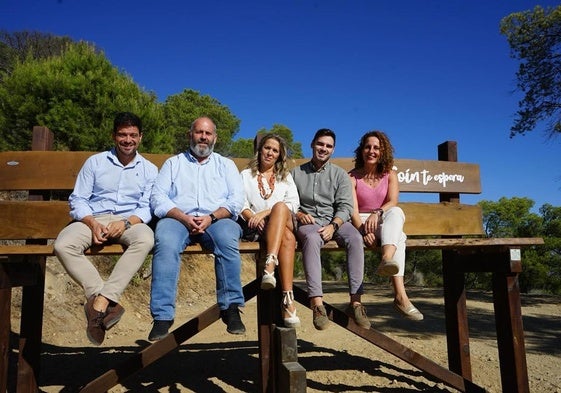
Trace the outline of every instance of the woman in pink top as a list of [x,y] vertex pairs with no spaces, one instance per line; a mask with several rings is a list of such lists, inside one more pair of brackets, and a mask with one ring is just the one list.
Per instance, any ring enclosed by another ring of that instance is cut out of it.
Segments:
[[382,260],[376,272],[383,276],[390,276],[394,290],[394,308],[405,317],[412,320],[423,320],[423,315],[410,301],[405,290],[404,283],[406,236],[403,230],[405,219],[402,209],[397,206],[399,195],[399,186],[396,172],[392,169],[394,164],[393,153],[393,148],[387,136],[382,131],[369,131],[361,138],[359,146],[355,150],[355,168],[350,172],[351,180],[353,185],[354,211],[352,218],[353,225],[363,233],[364,241],[367,247],[375,247],[379,239],[382,251]]

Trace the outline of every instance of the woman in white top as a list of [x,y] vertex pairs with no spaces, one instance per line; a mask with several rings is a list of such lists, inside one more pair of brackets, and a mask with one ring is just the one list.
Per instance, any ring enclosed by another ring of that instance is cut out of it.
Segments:
[[254,158],[249,162],[248,167],[241,172],[246,198],[244,207],[241,214],[246,230],[253,231],[265,237],[267,252],[264,274],[262,278],[261,289],[268,290],[276,287],[275,272],[277,265],[283,293],[281,306],[283,311],[284,326],[289,327],[297,327],[301,324],[296,312],[292,287],[296,241],[294,234],[293,214],[299,209],[299,197],[294,181],[288,170],[286,159],[287,153],[286,143],[280,136],[273,134],[266,134],[260,139]]

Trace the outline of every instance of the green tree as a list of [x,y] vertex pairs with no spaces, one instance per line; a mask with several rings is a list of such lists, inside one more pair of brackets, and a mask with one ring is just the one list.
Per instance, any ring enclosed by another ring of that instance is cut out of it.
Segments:
[[206,116],[212,119],[216,123],[218,137],[217,142],[215,147],[215,151],[226,156],[231,156],[231,150],[232,140],[239,130],[240,121],[227,107],[223,105],[217,100],[207,95],[201,95],[197,92],[186,88],[183,92],[168,97],[164,103],[164,117],[167,131],[173,140],[174,152],[178,152],[187,150],[189,146],[187,135],[192,122],[197,118],[202,116]]
[[[263,128],[256,131],[256,136],[262,135],[268,133],[273,133],[279,135],[286,141],[288,148],[288,157],[295,159],[303,157],[301,143],[294,141],[293,132],[287,127],[280,124],[274,124],[270,130]],[[239,138],[233,142],[231,152],[233,157],[246,158],[251,158],[254,154],[254,138]]]
[[254,155],[254,143],[253,139],[247,138],[239,138],[232,142],[230,152],[232,157],[243,158],[252,158]]
[[544,8],[537,6],[532,10],[510,14],[500,21],[500,31],[507,39],[511,49],[511,57],[521,61],[517,74],[518,89],[524,93],[524,97],[519,103],[519,109],[510,133],[511,137],[533,130],[540,121],[548,121],[547,131],[551,137],[561,131],[561,5],[554,8]]
[[541,231],[541,218],[530,210],[535,202],[528,198],[515,197],[511,198],[502,197],[496,202],[485,200],[479,202],[478,205],[482,207],[484,228],[488,236],[493,237],[511,237],[534,236],[538,235]]
[[28,150],[30,146],[32,127],[38,125],[45,126],[53,131],[55,138],[54,142],[56,150],[87,150],[98,151],[106,149],[113,144],[110,135],[114,113],[121,111],[130,111],[139,115],[143,120],[145,131],[143,142],[144,149],[154,152],[163,152],[171,149],[171,140],[165,132],[159,132],[160,124],[163,124],[163,114],[154,94],[141,90],[128,75],[121,72],[111,64],[103,54],[98,52],[88,44],[80,42],[68,46],[67,50],[59,56],[35,59],[29,56],[24,61],[17,60],[10,73],[4,72],[0,89],[0,150]]
[[545,204],[539,209],[543,219],[543,234],[545,245],[541,248],[542,252],[539,258],[548,264],[547,277],[547,281],[545,285],[546,290],[553,293],[561,293],[561,207],[555,207],[549,204]]
[[28,58],[37,59],[42,59],[61,55],[73,41],[70,37],[62,36],[56,36],[39,32],[31,31],[24,31],[11,33],[4,30],[0,30],[0,71],[10,72],[17,60],[23,61]]
[[[529,212],[535,203],[530,199],[514,197],[509,199],[502,197],[498,202],[486,201],[478,202],[483,211],[483,220],[487,233],[492,237],[531,237],[538,236],[544,238],[544,246],[529,247],[522,249],[523,261],[523,272],[519,278],[520,290],[527,293],[533,291],[556,293],[561,293],[561,208],[545,204],[539,209],[540,215]],[[471,282],[476,286],[489,284],[490,277],[482,277],[474,274],[470,277],[480,278]]]
[[295,159],[298,158],[302,158],[303,156],[301,143],[294,141],[293,133],[289,128],[281,124],[274,124],[268,132],[264,127],[256,133],[261,134],[269,132],[277,134],[283,138],[286,142],[288,146],[288,157]]

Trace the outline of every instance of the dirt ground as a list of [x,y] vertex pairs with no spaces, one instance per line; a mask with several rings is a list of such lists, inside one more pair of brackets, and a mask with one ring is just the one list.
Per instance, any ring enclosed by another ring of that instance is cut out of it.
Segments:
[[[148,345],[147,336],[152,326],[148,308],[149,279],[130,285],[121,301],[127,311],[119,324],[109,331],[103,346],[95,347],[86,338],[82,291],[68,276],[54,258],[48,261],[43,334],[42,370],[39,383],[42,392],[73,392]],[[163,358],[114,387],[109,392],[255,392],[258,364],[256,318],[256,302],[253,298],[246,304],[242,317],[247,329],[246,335],[235,336],[228,334],[223,323],[218,321]],[[321,333],[313,328],[309,309],[299,304],[298,312],[303,324],[297,331],[300,364],[306,369],[308,392],[449,392],[455,390],[433,380],[422,372],[334,324]],[[442,365],[447,366],[442,290],[409,287],[408,292],[415,305],[425,314],[422,322],[409,322],[393,312],[391,290],[389,286],[367,286],[367,292],[363,299],[374,328]],[[532,392],[561,393],[561,297],[525,294],[522,300],[530,388]],[[501,392],[491,293],[478,291],[468,293],[473,380],[490,392]],[[215,302],[213,264],[208,256],[183,265],[175,328]],[[340,283],[325,283],[326,301],[342,309],[348,300],[345,286]],[[12,313],[12,330],[18,331],[20,293],[14,289]],[[253,260],[244,258],[243,280],[245,284],[254,278]]]

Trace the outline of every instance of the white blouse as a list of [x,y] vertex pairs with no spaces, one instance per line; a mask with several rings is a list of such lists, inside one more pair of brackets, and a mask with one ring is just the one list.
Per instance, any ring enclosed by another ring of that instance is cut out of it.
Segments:
[[[248,168],[241,171],[242,181],[244,185],[245,195],[245,202],[242,211],[246,209],[251,210],[254,214],[272,208],[274,204],[280,201],[284,202],[293,213],[297,213],[299,206],[299,196],[292,176],[289,173],[284,181],[275,181],[274,188],[272,195],[267,199],[262,198],[260,194],[256,176],[252,176],[251,169]],[[268,193],[270,188],[265,178],[262,178],[263,189]]]

